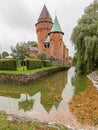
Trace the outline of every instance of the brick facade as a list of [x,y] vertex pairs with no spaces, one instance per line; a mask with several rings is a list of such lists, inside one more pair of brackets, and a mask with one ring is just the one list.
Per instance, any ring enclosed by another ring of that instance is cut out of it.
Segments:
[[47,56],[47,57],[52,56],[56,57],[55,58],[55,59],[67,62],[68,58],[68,48],[67,50],[66,46],[63,41],[63,37],[64,33],[62,31],[58,21],[57,16],[55,19],[53,24],[52,19],[45,5],[44,6],[40,15],[38,21],[35,26],[36,26],[36,30],[38,42],[38,46],[39,52],[45,52]]

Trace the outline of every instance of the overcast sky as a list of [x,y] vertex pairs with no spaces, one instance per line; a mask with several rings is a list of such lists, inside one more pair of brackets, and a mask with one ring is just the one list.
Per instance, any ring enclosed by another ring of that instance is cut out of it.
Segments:
[[23,41],[28,41],[30,40],[37,41],[36,31],[35,26],[35,22],[36,24],[38,19],[45,2],[46,7],[47,7],[50,14],[54,21],[55,13],[56,12],[58,19],[59,22],[64,33],[64,41],[66,45],[69,50],[69,55],[73,55],[73,48],[70,39],[71,34],[73,29],[77,24],[78,19],[81,18],[82,14],[84,13],[84,9],[94,1],[95,0],[0,0],[0,52],[4,50],[9,51],[11,46],[15,46],[16,44],[17,43]]

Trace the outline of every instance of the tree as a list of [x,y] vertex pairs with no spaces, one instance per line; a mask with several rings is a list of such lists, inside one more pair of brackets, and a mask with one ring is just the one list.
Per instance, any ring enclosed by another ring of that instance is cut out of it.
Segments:
[[16,47],[13,47],[12,45],[11,49],[13,57],[16,58],[23,59],[27,56],[29,56],[29,52],[28,45],[26,43],[20,42],[22,43],[18,43],[17,42]]
[[37,47],[38,45],[36,41],[28,41],[27,44],[32,47]]
[[85,9],[84,14],[81,18],[80,20],[79,18],[78,24],[73,30],[71,37],[71,39],[74,44],[76,51],[76,56],[75,58],[77,59],[76,68],[77,73],[80,74],[88,73],[95,69],[98,65],[98,3],[96,0]]
[[0,58],[1,60],[2,56],[0,53]]
[[29,52],[28,45],[26,43],[22,42],[21,43],[17,43],[15,49],[12,45],[12,48],[11,46],[12,56],[18,60],[20,60],[22,62],[23,66],[23,70],[24,70],[24,66],[25,62],[24,59],[29,56]]
[[51,61],[51,62],[55,60],[55,57],[53,56],[51,56],[47,58]]
[[25,101],[21,101],[18,103],[19,107],[19,109],[23,109],[26,113],[26,111],[30,111],[33,107],[34,101],[33,99],[28,100],[27,93],[26,95],[26,100]]
[[72,64],[74,67],[77,63],[77,56],[75,52],[73,59],[72,60]]
[[42,61],[46,59],[46,54],[43,52],[39,52],[41,53],[38,53],[37,57],[42,60]]
[[2,54],[2,58],[5,58],[10,55],[9,54],[7,51],[3,51]]
[[46,54],[44,52],[40,52],[41,53],[38,53],[37,57],[41,60],[42,60],[43,65],[44,67],[44,61],[43,60],[47,59],[46,58]]

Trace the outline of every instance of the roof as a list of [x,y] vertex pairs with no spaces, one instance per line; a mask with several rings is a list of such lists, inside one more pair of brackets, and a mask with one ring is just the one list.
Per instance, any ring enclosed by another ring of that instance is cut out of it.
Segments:
[[29,47],[30,51],[38,51],[38,47]]
[[50,36],[48,35],[43,43],[49,43],[50,41]]
[[47,18],[47,20],[52,22],[52,19],[50,15],[48,10],[45,5],[44,6],[40,14],[39,19],[40,20],[46,18]]
[[57,16],[55,16],[55,18],[54,23],[50,32],[50,33],[55,32],[59,32],[64,34],[62,31],[61,27],[58,21]]

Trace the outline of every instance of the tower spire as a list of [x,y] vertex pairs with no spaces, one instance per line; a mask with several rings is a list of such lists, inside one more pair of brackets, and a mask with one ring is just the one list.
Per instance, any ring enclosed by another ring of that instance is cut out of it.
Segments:
[[45,4],[44,4],[43,8],[41,12],[38,20],[39,22],[44,20],[52,22],[52,19],[47,8]]
[[64,34],[58,21],[57,16],[56,14],[55,17],[54,23],[50,32],[50,33],[54,32],[58,32]]
[[55,9],[55,18],[57,18],[57,11]]

